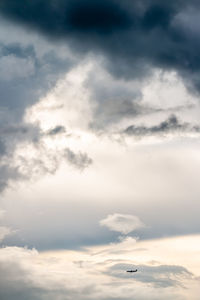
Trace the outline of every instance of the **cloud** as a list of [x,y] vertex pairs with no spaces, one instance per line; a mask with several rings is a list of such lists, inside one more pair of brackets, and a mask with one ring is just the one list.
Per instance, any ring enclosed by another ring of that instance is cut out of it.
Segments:
[[[120,241],[112,243],[111,243],[103,248],[105,249],[96,253],[93,253],[93,255],[97,255],[102,256],[100,255],[107,256],[120,256],[120,255],[124,256],[131,253],[135,250],[136,244],[138,240],[139,239],[128,236],[124,237],[125,236],[121,236],[117,239]],[[141,249],[142,251],[147,249]]]
[[[9,185],[9,180],[11,184],[13,180],[26,181],[26,180],[37,179],[47,174],[55,174],[59,168],[61,164],[66,162],[79,170],[83,170],[87,168],[92,164],[92,160],[86,153],[80,152],[77,153],[69,148],[64,148],[56,149],[56,144],[54,149],[52,149],[47,146],[43,142],[42,136],[39,141],[35,144],[30,145],[25,145],[26,149],[31,152],[28,155],[24,154],[23,148],[21,154],[19,150],[13,158],[14,167],[10,167],[10,171],[12,175],[12,171],[16,171],[12,177],[9,172],[7,178],[4,173],[4,181],[2,181],[2,190]],[[9,165],[5,165],[5,170],[9,170]]]
[[[43,289],[36,285],[33,281],[30,275],[33,269],[29,270],[26,266],[27,262],[30,258],[34,259],[38,253],[34,250],[23,249],[12,247],[14,248],[4,248],[0,250],[1,254],[0,255],[0,268],[1,272],[0,281],[0,296],[2,300],[14,299],[18,300],[23,299],[42,299],[44,293]],[[17,259],[14,256],[16,255]]]
[[[20,118],[20,122],[25,110],[39,100],[39,98],[45,94],[48,89],[54,85],[60,76],[70,68],[72,64],[72,60],[66,56],[63,59],[58,50],[57,54],[50,46],[46,46],[46,48],[41,55],[37,49],[33,38],[33,42],[27,45],[28,41],[26,43],[22,42],[9,42],[2,40],[0,34],[0,66],[2,71],[0,77],[0,90],[1,96],[0,105],[1,111],[4,107],[10,114],[10,119],[12,116],[12,121]],[[15,34],[24,36],[23,31]]]
[[168,119],[164,121],[163,120],[160,124],[149,127],[142,125],[144,126],[138,126],[132,125],[125,129],[123,132],[128,135],[133,136],[141,137],[149,135],[149,136],[158,135],[163,135],[171,133],[199,133],[200,131],[200,127],[196,125],[192,125],[186,122],[182,122],[174,115],[170,115]]
[[40,137],[40,129],[32,124],[24,123],[11,123],[2,125],[0,130],[1,146],[0,157],[1,155],[0,170],[1,170],[0,175],[0,191],[3,191],[7,187],[8,187],[11,181],[17,181],[25,179],[24,175],[20,171],[19,167],[14,160],[15,155],[17,146],[18,147],[24,144],[29,143],[34,146],[39,143]]
[[123,234],[127,234],[138,229],[145,227],[145,226],[140,219],[136,216],[123,214],[118,214],[116,213],[112,215],[108,215],[107,218],[104,219],[100,221],[100,225],[103,226],[105,226],[110,229],[110,230],[119,232]]
[[10,56],[3,57],[0,61],[0,66],[1,72],[0,79],[2,82],[6,81],[15,80],[21,78],[25,78],[33,75],[35,71],[35,68],[33,63],[30,59],[18,58],[14,56],[10,55]]
[[4,240],[4,238],[12,233],[12,230],[9,228],[4,226],[0,226],[0,242]]
[[[184,298],[184,293],[188,293],[188,289],[183,288],[182,283],[186,283],[187,288],[190,290],[190,299],[195,299],[195,294],[191,292],[194,285],[200,283],[195,281],[191,273],[185,268],[181,266],[169,265],[161,265],[152,267],[145,264],[137,266],[141,268],[134,277],[125,271],[132,264],[120,262],[107,261],[105,257],[100,262],[86,252],[71,252],[65,251],[63,254],[58,252],[46,253],[40,253],[34,249],[21,248],[17,247],[6,247],[0,249],[0,296],[2,300],[16,299],[17,300],[26,299],[51,300],[55,299],[66,300],[70,300],[75,298],[79,300],[94,299],[100,300],[111,299],[123,299],[128,300],[132,299],[145,300],[147,296],[149,300],[163,300],[172,299],[179,300]],[[76,258],[80,258],[78,264]],[[124,289],[126,292],[124,296]]]
[[189,280],[187,279],[192,279],[193,275],[192,273],[191,273],[185,268],[181,266],[171,265],[160,265],[156,266],[140,265],[118,264],[116,264],[114,265],[108,269],[107,274],[110,274],[112,276],[122,278],[130,278],[130,274],[127,274],[125,270],[136,269],[138,270],[138,272],[134,274],[134,281],[138,281],[143,283],[152,284],[156,287],[160,287],[165,288],[175,286],[182,285],[182,280],[184,279]]
[[73,152],[73,151],[68,148],[65,151],[65,152],[68,162],[75,166],[79,169],[83,169],[88,167],[88,166],[92,164],[92,160],[86,153],[82,153],[80,152],[77,154]]
[[[21,6],[17,2],[12,0],[7,5],[4,0],[1,4],[0,8],[2,13],[18,21],[29,25],[48,34],[61,36],[69,34],[71,32],[77,33],[82,32],[84,33],[97,32],[104,35],[105,34],[112,33],[112,31],[125,29],[130,27],[131,23],[127,12],[113,1],[96,1],[95,4],[90,0],[73,2],[71,1],[66,2],[62,0],[59,0],[56,4],[51,2],[50,3],[44,2],[41,8],[42,1],[38,1],[34,3],[28,3],[21,11]],[[42,24],[41,19],[42,16],[46,18],[46,22]],[[30,18],[32,12],[33,19]]]
[[1,164],[0,169],[0,192],[4,191],[10,184],[12,182],[17,182],[17,181],[25,179],[22,175],[17,168],[18,167],[13,167],[8,164],[10,163],[3,163],[5,164]]
[[[107,58],[107,65],[110,71],[118,77],[132,77],[143,78],[150,74],[152,68],[157,68],[165,70],[175,70],[185,79],[191,82],[198,91],[200,84],[199,79],[200,63],[198,58],[199,48],[198,38],[199,34],[199,30],[192,20],[199,9],[199,3],[195,0],[189,2],[184,0],[174,1],[168,1],[166,4],[159,1],[148,0],[126,1],[107,0],[101,1],[84,0],[68,1],[60,0],[56,2],[39,0],[25,4],[16,0],[2,0],[0,6],[0,12],[4,17],[40,32],[49,38],[56,40],[62,39],[72,46],[72,48],[79,52],[86,52],[103,53]],[[185,25],[190,23],[190,27]]]
[[87,72],[87,76],[84,82],[84,86],[86,87],[89,92],[89,97],[91,104],[93,108],[93,118],[90,123],[90,129],[99,131],[97,130],[107,129],[111,126],[116,126],[121,122],[126,119],[131,119],[135,118],[139,116],[151,114],[161,110],[154,108],[147,104],[143,104],[141,100],[143,99],[142,90],[143,84],[135,80],[131,80],[127,81],[122,79],[111,76],[104,68],[103,63],[101,59],[97,61],[90,61],[91,66],[90,70]]
[[31,123],[22,122],[18,124],[14,123],[6,124],[0,128],[0,139],[1,137],[0,150],[1,159],[0,166],[0,191],[4,190],[14,182],[26,180],[30,180],[33,178],[37,178],[46,174],[54,174],[58,169],[62,162],[66,162],[78,169],[83,170],[92,164],[92,160],[86,153],[82,152],[76,153],[64,144],[58,149],[55,142],[53,147],[49,147],[46,139],[51,142],[55,136],[65,132],[65,128],[62,126],[58,126],[46,132],[41,129],[39,125]]
[[65,47],[59,46],[55,46],[47,42],[42,41],[39,37],[29,34],[22,29],[15,25],[8,24],[1,20],[0,41],[0,67],[1,71],[0,78],[0,92],[1,96],[0,103],[0,156],[1,160],[0,167],[1,172],[0,181],[0,191],[4,190],[12,182],[22,180],[26,177],[21,171],[22,166],[17,165],[16,158],[16,153],[22,145],[30,143],[34,148],[41,143],[43,138],[41,130],[37,124],[32,124],[28,121],[23,120],[25,111],[40,99],[40,97],[44,96],[48,90],[54,86],[56,82],[74,63],[72,58],[67,51]]
[[5,213],[5,210],[1,210],[0,208],[0,220],[4,217]]
[[[13,230],[12,232],[11,228],[4,226],[0,226],[0,244],[4,239],[4,238],[13,233]],[[0,210],[0,221],[2,224],[2,219],[4,218],[5,212],[6,211]]]
[[54,128],[49,130],[47,133],[47,135],[53,136],[56,135],[61,134],[66,132],[65,127],[60,125],[59,125],[55,127]]

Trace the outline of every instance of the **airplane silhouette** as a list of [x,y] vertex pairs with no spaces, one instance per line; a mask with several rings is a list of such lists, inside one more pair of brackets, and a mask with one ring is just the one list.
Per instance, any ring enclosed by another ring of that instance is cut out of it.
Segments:
[[127,270],[126,272],[130,273],[137,272],[137,268],[136,270]]

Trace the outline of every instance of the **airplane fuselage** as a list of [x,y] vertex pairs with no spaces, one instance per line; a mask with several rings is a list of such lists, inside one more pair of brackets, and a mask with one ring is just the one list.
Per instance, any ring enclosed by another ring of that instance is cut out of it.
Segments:
[[137,272],[137,268],[136,270],[131,270],[125,271],[129,273]]

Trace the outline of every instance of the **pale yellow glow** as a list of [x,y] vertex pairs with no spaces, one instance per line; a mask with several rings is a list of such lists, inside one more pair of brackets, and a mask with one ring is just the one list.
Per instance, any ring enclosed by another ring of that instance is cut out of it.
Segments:
[[130,262],[135,264],[160,265],[179,265],[186,268],[196,276],[200,276],[200,262],[199,258],[200,252],[200,235],[194,235],[190,236],[182,236],[171,238],[160,239],[145,241],[136,240],[130,237],[121,242],[112,244],[87,248],[87,252],[73,251],[57,251],[41,252],[40,257],[45,259],[54,257],[60,260],[74,261],[78,260],[84,263],[89,264],[104,262],[108,260],[112,260]]

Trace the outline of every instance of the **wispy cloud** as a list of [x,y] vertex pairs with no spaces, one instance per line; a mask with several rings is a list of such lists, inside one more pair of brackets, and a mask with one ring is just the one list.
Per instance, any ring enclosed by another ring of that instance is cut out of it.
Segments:
[[186,280],[190,280],[193,278],[193,274],[190,272],[185,268],[181,266],[171,265],[159,265],[157,266],[139,265],[122,264],[118,263],[120,264],[115,264],[111,267],[108,269],[106,273],[112,276],[126,279],[130,277],[125,271],[134,268],[138,269],[138,273],[134,276],[134,280],[137,281],[144,283],[150,283],[154,285],[156,287],[160,287],[165,288],[169,287],[182,285],[183,279]]
[[142,137],[147,136],[153,136],[160,135],[160,136],[169,134],[188,133],[199,133],[200,131],[200,126],[196,125],[192,125],[186,122],[182,122],[174,115],[170,115],[168,119],[158,124],[159,125],[149,126],[150,127],[143,125],[140,126],[136,125],[132,125],[127,128],[123,131],[126,134],[130,136]]

